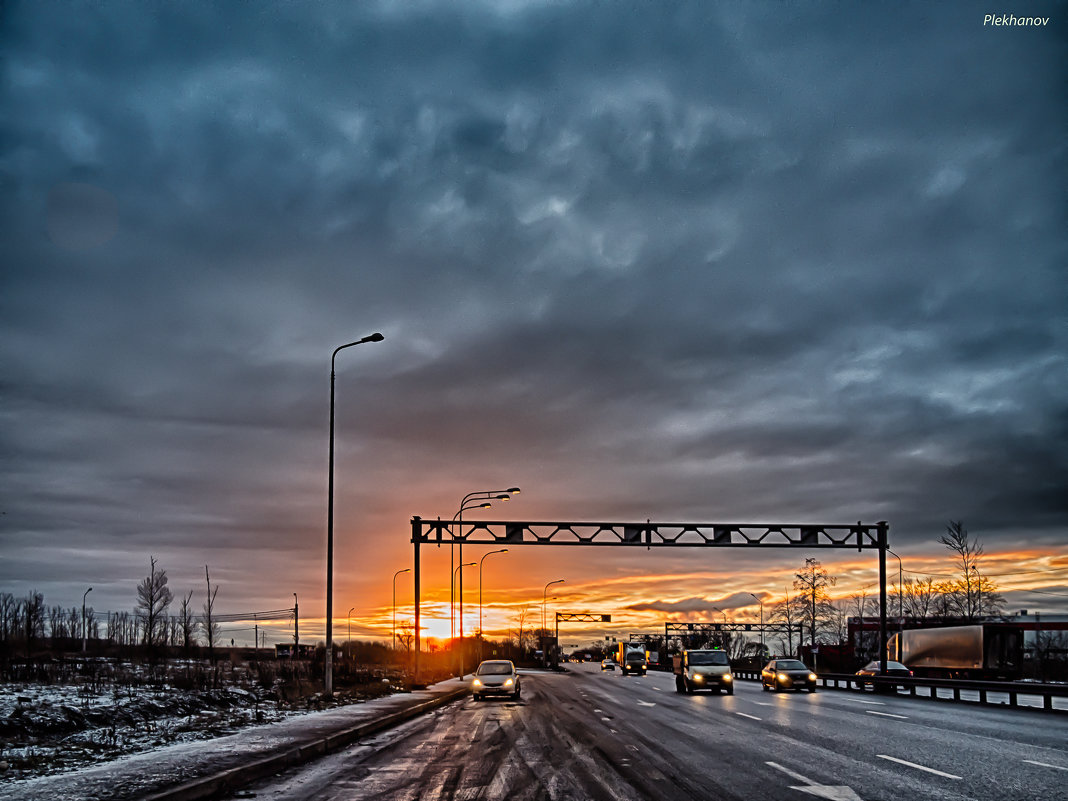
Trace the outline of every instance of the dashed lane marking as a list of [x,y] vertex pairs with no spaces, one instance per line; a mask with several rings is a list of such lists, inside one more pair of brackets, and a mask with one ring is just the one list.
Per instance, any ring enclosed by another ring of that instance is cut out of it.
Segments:
[[926,766],[911,762],[887,755],[877,754],[877,757],[931,773],[937,775],[948,778],[960,780],[963,777],[956,775],[937,770]]
[[1059,770],[1068,771],[1068,767],[1056,765],[1051,764],[1032,760],[1023,760],[1023,762],[1034,765],[1039,766],[1051,768]]
[[869,714],[886,717],[898,719],[907,719],[909,717],[890,713],[881,712],[872,710],[865,710],[867,714]]
[[741,712],[737,712],[734,714],[754,720],[758,721],[762,720],[761,718]]

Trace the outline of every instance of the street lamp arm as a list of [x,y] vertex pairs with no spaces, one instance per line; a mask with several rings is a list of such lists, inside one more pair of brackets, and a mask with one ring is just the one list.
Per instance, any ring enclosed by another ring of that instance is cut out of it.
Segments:
[[331,358],[332,364],[332,370],[337,353],[344,349],[360,344],[383,341],[385,337],[380,333],[376,332],[357,341],[352,342],[339,346],[334,350]]

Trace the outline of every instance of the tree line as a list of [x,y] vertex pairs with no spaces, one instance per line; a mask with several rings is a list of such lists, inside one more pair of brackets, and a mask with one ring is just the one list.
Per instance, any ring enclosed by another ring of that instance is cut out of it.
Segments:
[[[894,582],[888,596],[888,611],[890,615],[922,620],[944,618],[964,623],[979,621],[1003,615],[1005,603],[997,585],[991,577],[982,574],[979,565],[985,549],[977,537],[973,539],[961,521],[950,521],[939,542],[952,552],[958,575],[938,582],[931,576]],[[860,591],[845,599],[833,600],[829,589],[837,584],[837,577],[829,574],[817,559],[807,558],[792,582],[794,592],[772,606],[769,620],[802,628],[805,634],[797,644],[819,645],[846,642],[849,617],[862,618],[879,616],[878,595]],[[781,651],[794,653],[793,635],[782,635]]]
[[194,590],[179,598],[177,614],[169,614],[174,598],[165,569],[158,568],[156,557],[150,557],[150,573],[137,585],[135,610],[110,613],[102,620],[93,607],[75,607],[47,606],[42,593],[35,590],[21,599],[8,592],[0,592],[0,655],[10,659],[20,645],[28,657],[47,642],[54,645],[62,641],[82,638],[96,640],[104,639],[118,647],[143,646],[149,654],[158,654],[166,647],[180,647],[187,652],[204,643],[214,657],[214,649],[220,642],[221,632],[215,604],[219,586],[211,583],[209,568],[205,566],[206,595],[199,612],[193,602]]

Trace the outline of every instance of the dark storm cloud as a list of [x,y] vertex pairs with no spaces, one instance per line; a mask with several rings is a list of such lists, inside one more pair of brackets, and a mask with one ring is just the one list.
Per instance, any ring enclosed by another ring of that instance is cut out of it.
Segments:
[[[966,3],[932,7],[675,3],[613,8],[591,3],[153,5],[99,2],[51,14],[48,4],[14,4],[5,19],[2,233],[11,246],[0,297],[5,553],[16,539],[84,540],[141,554],[176,536],[203,550],[260,548],[288,554],[321,538],[328,351],[376,329],[387,341],[344,354],[338,376],[338,474],[361,479],[339,487],[359,529],[402,529],[408,514],[447,514],[472,481],[519,472],[542,491],[526,502],[546,516],[855,520],[891,519],[895,541],[932,541],[951,517],[1014,543],[1021,529],[1063,544],[1067,492],[1063,174],[1063,36],[1045,31],[988,31]],[[416,487],[419,501],[393,499],[396,487]]]

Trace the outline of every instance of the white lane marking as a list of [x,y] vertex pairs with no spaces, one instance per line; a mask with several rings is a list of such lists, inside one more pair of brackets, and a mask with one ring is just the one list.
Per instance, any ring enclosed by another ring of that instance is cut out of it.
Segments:
[[845,700],[856,703],[866,704],[873,705],[887,705],[883,702],[873,700],[853,698],[847,698],[843,700]]
[[960,780],[963,777],[945,772],[887,755],[877,754],[877,757],[891,761],[947,778],[956,779]]
[[593,711],[596,713],[600,713],[604,711],[603,710],[599,708],[595,708]]
[[655,707],[657,703],[650,702],[646,702],[639,700],[637,702],[638,705],[648,707]]
[[1023,762],[1038,766],[1047,767],[1056,769],[1061,770],[1068,771],[1068,767],[1055,765],[1048,763],[1041,762],[1032,760],[1023,760]]
[[881,712],[873,710],[865,710],[867,714],[869,714],[899,719],[907,719],[909,717],[890,713]]
[[602,717],[601,720],[604,721],[609,721],[612,719],[609,717]]
[[767,761],[766,764],[783,772],[790,776],[790,777],[808,784],[814,783],[806,777],[787,768],[775,762]]
[[754,702],[756,701],[752,702],[757,705],[764,706],[773,706],[773,704],[768,702]]
[[767,761],[766,764],[779,770],[796,780],[804,782],[803,786],[790,786],[790,788],[831,801],[864,801],[848,786],[834,786],[817,784],[810,779],[775,762]]
[[741,716],[754,720],[760,721],[762,719],[758,717],[754,716],[741,712],[737,712],[734,714]]

